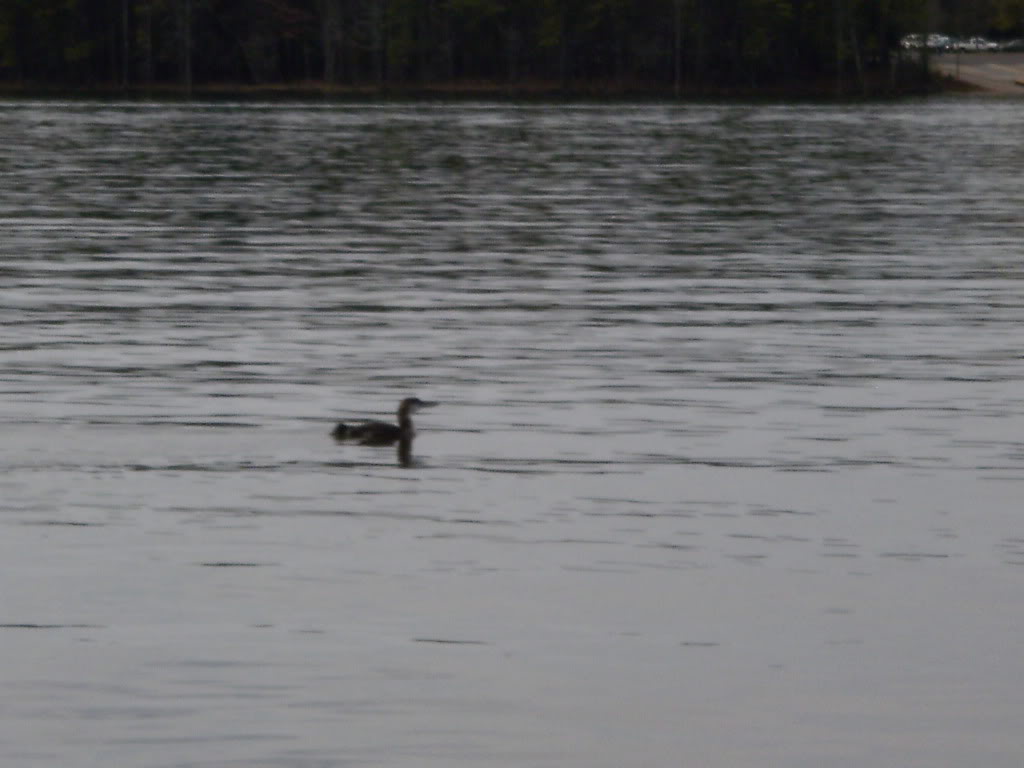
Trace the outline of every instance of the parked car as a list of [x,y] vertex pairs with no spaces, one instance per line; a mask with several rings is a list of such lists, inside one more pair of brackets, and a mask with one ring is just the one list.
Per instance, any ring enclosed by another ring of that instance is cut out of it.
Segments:
[[1007,47],[1008,44],[1001,44],[981,36],[974,36],[966,38],[960,38],[943,34],[933,33],[926,36],[918,33],[905,35],[900,42],[902,49],[915,50],[921,49],[926,43],[929,50],[940,52],[950,51],[971,52],[1005,50],[1024,50],[1024,40],[1018,40],[1010,41],[1009,45],[1017,47]]

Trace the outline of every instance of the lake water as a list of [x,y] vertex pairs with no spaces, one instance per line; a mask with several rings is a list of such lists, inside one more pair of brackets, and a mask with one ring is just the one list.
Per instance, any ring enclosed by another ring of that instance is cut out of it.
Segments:
[[[514,768],[1020,766],[1024,619],[1024,186],[1023,101],[964,99],[865,105],[512,106],[506,105],[119,105],[7,102],[0,105],[0,550],[5,568],[0,600],[0,759],[10,766]],[[413,466],[400,466],[394,449],[335,444],[327,434],[338,419],[392,417],[398,401],[411,393],[440,403],[418,416]]]

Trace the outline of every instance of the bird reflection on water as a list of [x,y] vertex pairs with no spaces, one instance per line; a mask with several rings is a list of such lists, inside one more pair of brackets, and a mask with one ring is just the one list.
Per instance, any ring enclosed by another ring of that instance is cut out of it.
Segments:
[[416,433],[411,416],[418,410],[436,405],[436,403],[421,400],[416,397],[402,399],[397,410],[397,424],[378,421],[371,421],[354,424],[339,423],[332,431],[332,437],[338,442],[352,442],[360,445],[373,446],[386,446],[397,445],[397,457],[399,465],[406,467],[413,466],[412,443]]

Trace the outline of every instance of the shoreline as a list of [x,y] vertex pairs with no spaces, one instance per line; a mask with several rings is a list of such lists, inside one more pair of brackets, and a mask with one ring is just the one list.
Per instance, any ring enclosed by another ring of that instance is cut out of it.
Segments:
[[513,83],[485,81],[453,81],[418,83],[360,84],[327,84],[321,81],[245,84],[226,82],[192,84],[191,88],[174,82],[146,85],[102,83],[79,86],[0,82],[0,99],[48,99],[132,101],[175,101],[266,100],[293,101],[322,100],[328,102],[446,101],[565,102],[629,102],[777,101],[781,100],[841,102],[896,99],[931,94],[942,90],[939,79],[927,84],[915,78],[903,78],[912,82],[893,83],[889,77],[871,74],[863,83],[852,78],[844,79],[837,88],[835,78],[767,86],[676,87],[668,85],[633,82],[581,81],[564,84],[556,81],[524,81]]

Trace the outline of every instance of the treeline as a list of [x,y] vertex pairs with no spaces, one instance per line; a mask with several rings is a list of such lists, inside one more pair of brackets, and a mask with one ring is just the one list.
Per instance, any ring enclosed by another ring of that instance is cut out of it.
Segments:
[[677,89],[702,85],[754,87],[804,79],[862,78],[872,69],[888,69],[902,35],[936,27],[944,17],[1008,33],[1023,24],[1024,0],[0,0],[0,79],[22,84],[132,87],[154,85],[309,83],[373,86],[476,82],[645,85]]

